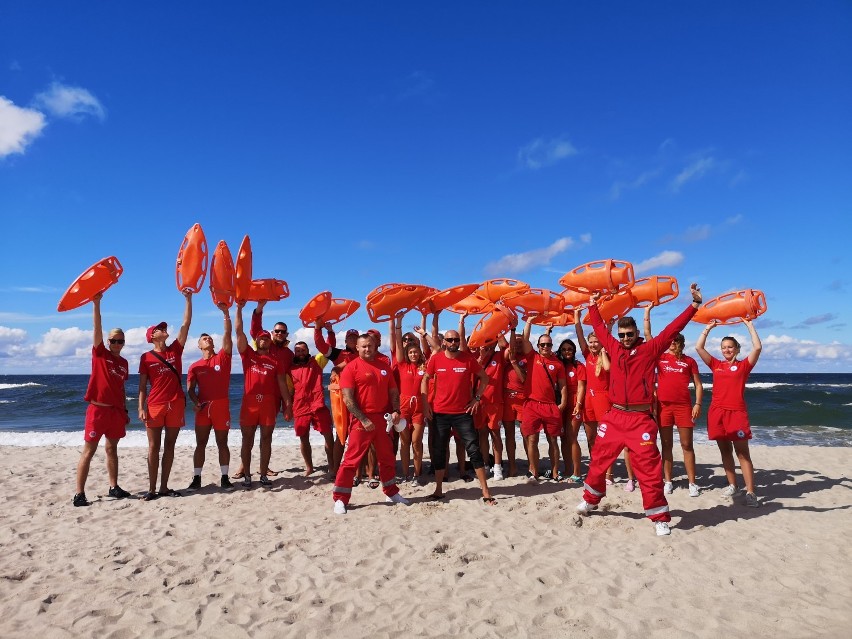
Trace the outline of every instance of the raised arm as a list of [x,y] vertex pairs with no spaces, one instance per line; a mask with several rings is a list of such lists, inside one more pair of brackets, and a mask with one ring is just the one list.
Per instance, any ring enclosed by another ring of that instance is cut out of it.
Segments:
[[218,305],[224,316],[224,330],[222,344],[222,348],[228,355],[232,354],[233,347],[232,330],[232,323],[227,305],[223,303]]
[[242,354],[248,347],[248,343],[247,338],[244,332],[242,311],[246,301],[237,300],[237,308],[235,326],[235,331],[237,339],[237,348],[239,353]]
[[710,332],[715,327],[716,323],[715,321],[707,326],[700,334],[695,347],[697,353],[702,361],[709,367],[712,363],[712,357],[705,347],[707,338]]
[[585,338],[581,322],[582,314],[580,309],[577,309],[574,314],[574,324],[579,348],[581,353],[585,355],[588,351],[588,344]]
[[405,363],[406,359],[405,353],[403,352],[402,335],[402,316],[400,316],[396,319],[391,319],[389,328],[390,332],[389,339],[391,354],[396,359],[397,363],[401,364]]
[[652,306],[647,306],[644,311],[644,318],[643,327],[644,337],[646,341],[650,341],[653,337],[651,326],[651,322],[650,315]]
[[465,321],[468,314],[467,312],[460,315],[459,322],[458,331],[460,339],[460,351],[469,351],[467,343],[465,328]]
[[423,312],[421,315],[421,323],[419,327],[414,327],[413,330],[420,336],[421,342],[421,348],[423,352],[427,357],[431,354],[432,350],[427,338],[426,327],[426,321],[427,313]]
[[[317,349],[318,353],[328,358],[331,354],[336,345],[336,339],[331,324],[327,323],[323,326],[318,323],[314,327],[314,342]],[[327,333],[327,339],[323,339],[322,330],[324,326]]]
[[532,318],[530,317],[526,320],[522,335],[522,340],[523,354],[526,355],[533,351],[533,347],[530,339],[532,323]]
[[762,343],[751,320],[745,319],[744,323],[748,329],[752,340],[752,349],[747,358],[752,368],[756,363],[760,355],[762,348]]
[[265,299],[257,302],[256,308],[252,314],[250,326],[250,334],[253,338],[263,330],[262,325],[263,310],[266,304]]
[[184,346],[188,337],[188,333],[192,318],[192,290],[187,289],[182,292],[186,300],[183,321],[178,333],[177,340],[182,346]]
[[102,298],[102,293],[99,293],[92,298],[93,311],[93,346],[96,347],[103,344],[103,332],[100,306],[100,302]]

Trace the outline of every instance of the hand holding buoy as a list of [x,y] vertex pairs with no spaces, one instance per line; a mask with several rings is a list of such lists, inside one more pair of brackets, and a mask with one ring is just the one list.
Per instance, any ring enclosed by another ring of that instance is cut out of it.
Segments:
[[695,283],[690,284],[690,290],[693,299],[693,303],[702,304],[703,298],[700,292],[700,287]]

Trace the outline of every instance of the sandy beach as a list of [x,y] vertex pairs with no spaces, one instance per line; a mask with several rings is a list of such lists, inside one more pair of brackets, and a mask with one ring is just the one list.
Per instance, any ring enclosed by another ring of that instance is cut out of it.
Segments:
[[[182,637],[192,634],[208,637],[517,637],[802,637],[847,636],[852,622],[852,491],[852,448],[753,447],[761,507],[753,510],[720,495],[725,483],[715,446],[696,447],[702,496],[690,499],[681,476],[670,499],[673,535],[659,539],[642,513],[640,492],[627,493],[617,484],[602,503],[602,510],[585,519],[573,514],[582,492],[576,484],[545,482],[533,487],[517,477],[493,484],[498,507],[484,507],[474,484],[452,481],[444,504],[426,501],[432,486],[401,489],[414,502],[408,507],[387,505],[380,490],[357,486],[347,516],[332,515],[331,483],[319,473],[308,479],[298,477],[302,462],[297,447],[274,447],[272,467],[283,470],[271,488],[222,492],[215,485],[214,449],[209,449],[202,491],[150,502],[108,499],[103,449],[96,454],[86,491],[94,505],[75,509],[71,503],[78,448],[0,447],[4,481],[0,610],[0,637]],[[143,448],[119,448],[121,485],[138,496],[147,485]],[[171,485],[182,489],[191,477],[191,448],[178,447]]]

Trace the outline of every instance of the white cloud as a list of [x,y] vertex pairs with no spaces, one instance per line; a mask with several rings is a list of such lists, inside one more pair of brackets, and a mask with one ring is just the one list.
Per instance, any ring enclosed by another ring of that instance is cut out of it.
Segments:
[[672,191],[678,192],[685,183],[701,178],[709,171],[717,166],[717,161],[711,156],[698,158],[691,164],[684,168],[674,179],[671,184]]
[[9,356],[13,356],[26,341],[27,337],[27,333],[24,329],[11,328],[0,325],[0,355]]
[[521,169],[535,170],[552,165],[564,159],[577,154],[577,149],[564,137],[549,139],[537,138],[519,150],[517,156],[518,164]]
[[65,329],[52,328],[42,336],[41,341],[35,345],[35,354],[39,357],[56,357],[76,355],[81,348],[91,349],[92,341],[92,331],[84,331],[76,327]]
[[48,89],[35,97],[34,103],[54,116],[60,118],[79,119],[88,115],[104,120],[106,116],[105,110],[99,100],[90,92],[84,88],[65,85],[54,81]]
[[4,97],[0,96],[0,158],[16,153],[23,153],[28,144],[39,136],[46,124],[44,114],[33,109],[19,107]]
[[493,276],[498,276],[526,271],[532,268],[548,265],[555,256],[567,250],[575,244],[574,240],[568,236],[559,239],[549,246],[521,253],[506,255],[497,260],[486,265],[485,270],[486,274]]
[[639,188],[644,185],[653,178],[657,177],[660,173],[660,169],[654,169],[656,170],[647,171],[639,175],[638,177],[631,181],[619,181],[614,183],[610,190],[611,199],[616,200],[620,198],[621,194],[625,191]]
[[643,273],[665,267],[671,267],[680,265],[684,261],[684,257],[682,253],[675,251],[663,251],[662,253],[634,265],[634,271],[637,275]]

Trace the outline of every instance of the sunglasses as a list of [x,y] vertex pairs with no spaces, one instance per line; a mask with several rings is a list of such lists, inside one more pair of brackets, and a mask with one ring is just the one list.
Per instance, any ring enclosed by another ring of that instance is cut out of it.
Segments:
[[125,344],[125,340],[123,339],[110,338],[109,341],[110,344],[117,344],[121,345]]
[[288,333],[288,331],[283,329],[275,329],[274,328],[273,333],[278,334],[284,334]]
[[460,338],[453,338],[445,337],[443,341],[451,343],[456,343],[460,342]]
[[627,332],[618,332],[618,337],[621,339],[627,338],[631,338],[635,336],[635,332],[631,331]]
[[553,343],[551,342],[547,342],[543,343],[541,342],[538,344],[539,348],[546,347],[552,347],[553,345]]

